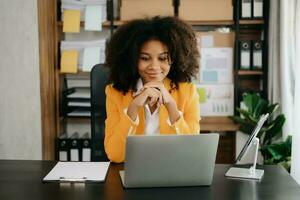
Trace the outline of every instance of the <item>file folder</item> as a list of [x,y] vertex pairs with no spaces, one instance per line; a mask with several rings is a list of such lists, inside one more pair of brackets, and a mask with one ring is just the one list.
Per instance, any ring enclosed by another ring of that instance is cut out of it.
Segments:
[[252,50],[252,57],[253,69],[257,70],[262,69],[263,50],[263,42],[261,41],[253,41]]
[[77,70],[85,71],[91,71],[92,66],[99,63],[104,63],[105,61],[105,51],[106,39],[107,38],[103,37],[102,38],[98,40],[82,41],[61,41],[60,49],[62,56],[62,60],[64,60],[63,57],[65,53],[63,52],[75,51],[77,52],[76,59],[76,63],[74,62],[75,60],[74,55],[68,55],[67,59],[73,61],[72,66],[76,65],[76,70],[74,66],[74,70],[70,71],[76,74]]
[[67,50],[62,52],[61,61],[61,67],[60,71],[63,73],[77,73],[78,69],[78,51],[74,50]]
[[64,13],[63,28],[63,32],[67,32],[76,33],[80,32],[80,10],[65,10]]
[[89,134],[90,133],[85,133],[81,139],[80,141],[81,153],[81,158],[80,160],[84,162],[88,162],[91,161],[91,140]]
[[263,18],[263,0],[253,0],[253,18]]
[[253,12],[251,12],[252,8],[252,0],[241,0],[240,5],[240,14],[241,12],[240,17],[242,19],[251,19],[252,15],[251,13]]
[[69,140],[67,134],[64,134],[62,135],[56,139],[56,148],[57,156],[56,156],[59,161],[69,161],[70,159],[69,144]]
[[85,16],[85,30],[97,31],[101,31],[102,29],[102,21],[103,23],[102,16],[102,9],[103,11],[102,5],[88,5],[87,7],[86,5]]
[[242,70],[250,70],[251,64],[251,41],[240,41],[239,44],[239,69]]
[[70,138],[70,161],[79,161],[80,155],[80,153],[79,148],[80,150],[79,143],[80,143],[79,140],[79,134],[76,132],[72,134]]

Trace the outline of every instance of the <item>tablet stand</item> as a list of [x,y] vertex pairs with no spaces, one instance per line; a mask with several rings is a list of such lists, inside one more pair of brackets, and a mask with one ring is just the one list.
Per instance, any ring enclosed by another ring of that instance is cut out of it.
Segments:
[[[260,180],[262,179],[264,172],[264,170],[258,169],[256,169],[257,160],[259,145],[259,140],[256,136],[251,142],[254,147],[255,145],[255,153],[253,165],[249,168],[245,168],[231,167],[227,172],[225,175],[225,176],[233,178],[249,179]],[[247,153],[249,148],[248,148],[246,153],[245,154]]]

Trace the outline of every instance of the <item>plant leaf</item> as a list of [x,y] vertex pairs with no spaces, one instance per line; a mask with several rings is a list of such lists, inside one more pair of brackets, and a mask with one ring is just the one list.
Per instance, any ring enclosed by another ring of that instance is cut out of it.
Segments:
[[236,108],[238,112],[242,114],[246,119],[246,120],[251,121],[249,122],[253,124],[257,123],[257,120],[251,116],[251,112],[250,114],[249,112],[245,110],[240,108]]
[[267,110],[267,114],[268,113],[271,115],[278,109],[279,105],[278,103],[274,103],[276,104],[269,105]]
[[247,107],[250,114],[251,115],[253,116],[254,110],[254,109],[257,105],[260,98],[260,96],[258,94],[254,93],[252,94],[248,93],[244,93],[243,96],[243,101],[246,107]]
[[267,131],[266,132],[264,144],[270,144],[272,139],[276,136],[281,133],[282,129],[283,126],[285,122],[285,118],[283,114],[279,114],[281,115],[278,115],[274,121],[272,122],[273,124],[272,128],[271,128]]

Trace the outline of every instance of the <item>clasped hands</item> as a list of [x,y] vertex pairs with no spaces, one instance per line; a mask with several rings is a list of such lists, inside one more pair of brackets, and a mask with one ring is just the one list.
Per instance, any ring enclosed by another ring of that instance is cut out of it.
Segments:
[[180,115],[175,101],[170,94],[163,84],[162,82],[149,82],[145,84],[144,84],[143,88],[137,92],[134,96],[134,98],[130,104],[127,111],[127,115],[133,120],[136,120],[137,114],[139,107],[149,104],[150,110],[154,110],[160,106],[161,104],[165,105],[169,114],[169,119],[172,124],[179,119]]
[[168,91],[165,87],[162,82],[149,82],[145,84],[144,84],[143,88],[136,93],[128,107],[127,114],[132,120],[136,120],[137,114],[140,107],[148,104],[150,108],[151,112],[153,111],[161,105],[164,104],[166,107],[169,113],[169,115],[171,122],[175,121],[179,116],[177,109],[175,100],[172,97]]

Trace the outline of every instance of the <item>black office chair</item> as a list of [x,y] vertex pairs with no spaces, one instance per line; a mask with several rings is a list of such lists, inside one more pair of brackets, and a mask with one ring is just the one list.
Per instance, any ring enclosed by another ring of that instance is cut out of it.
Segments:
[[105,88],[108,83],[109,69],[102,64],[96,64],[92,69],[90,74],[91,86],[90,85],[91,91],[91,132],[92,144],[91,161],[108,161],[108,159],[104,149],[105,124],[106,114],[106,101]]

